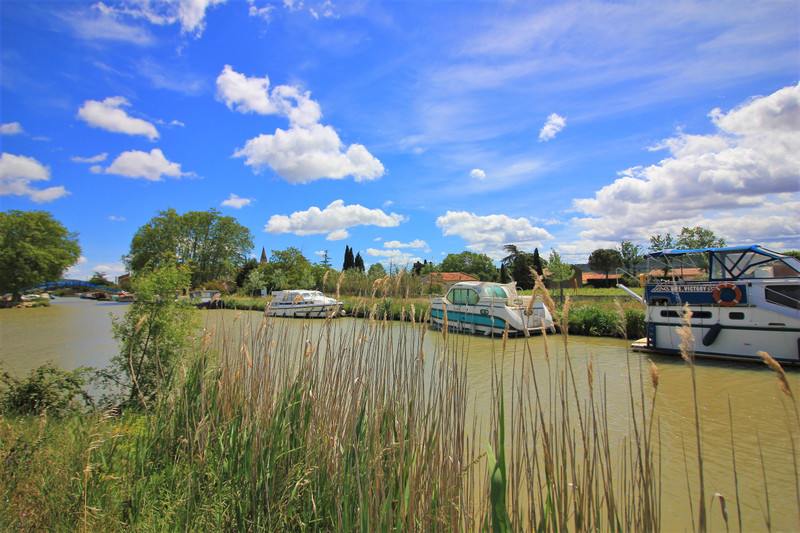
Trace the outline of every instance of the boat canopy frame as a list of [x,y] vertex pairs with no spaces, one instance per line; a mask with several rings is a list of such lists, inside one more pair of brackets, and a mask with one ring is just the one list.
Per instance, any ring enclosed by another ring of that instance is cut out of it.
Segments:
[[662,259],[672,270],[677,269],[670,260],[675,259],[682,263],[686,260],[693,265],[698,257],[708,258],[707,270],[709,275],[709,281],[729,281],[747,278],[754,273],[756,268],[777,262],[788,267],[793,275],[776,277],[800,277],[800,260],[767,249],[757,245],[748,246],[707,248],[684,250],[675,249],[656,251],[645,254],[643,257],[647,259]]

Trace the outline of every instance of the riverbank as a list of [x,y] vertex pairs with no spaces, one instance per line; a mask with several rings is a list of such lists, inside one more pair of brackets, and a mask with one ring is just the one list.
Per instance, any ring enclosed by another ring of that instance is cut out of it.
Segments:
[[[644,307],[638,302],[625,295],[623,291],[610,289],[584,289],[582,294],[569,295],[564,301],[569,301],[570,310],[568,314],[567,329],[569,334],[636,339],[644,337],[646,333]],[[344,315],[359,318],[373,318],[395,321],[420,323],[427,320],[430,301],[428,297],[408,298],[384,297],[356,297],[342,296]],[[235,296],[224,297],[226,308],[251,311],[264,311],[269,302],[269,298],[253,298],[239,297]],[[558,332],[562,331],[564,305],[556,302],[553,315]]]

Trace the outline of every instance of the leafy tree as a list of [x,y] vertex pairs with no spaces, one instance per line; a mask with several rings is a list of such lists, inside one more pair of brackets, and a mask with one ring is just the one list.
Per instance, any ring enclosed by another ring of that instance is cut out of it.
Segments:
[[800,259],[800,251],[794,250],[790,250],[792,251],[787,251],[783,252],[783,255],[788,255],[786,256],[794,257],[798,259]]
[[354,260],[354,268],[355,268],[360,271],[363,272],[365,271],[365,267],[363,259],[360,254],[360,252],[358,252]]
[[253,269],[248,274],[242,288],[249,295],[253,295],[253,293],[267,287],[267,278],[264,272],[258,269]]
[[589,267],[594,271],[604,273],[607,283],[610,271],[622,265],[622,257],[619,251],[615,249],[596,249],[590,256],[588,260]]
[[[260,262],[254,258],[249,258],[239,269],[235,280],[237,287],[243,287],[248,276],[250,272],[258,268]],[[262,249],[262,255],[265,255],[265,253]]]
[[89,279],[89,283],[96,285],[103,286],[111,286],[114,284],[106,278],[106,272],[99,272],[95,271],[92,277]]
[[667,250],[675,248],[675,244],[671,235],[668,233],[665,235],[655,235],[650,237],[650,242],[649,251],[658,251]]
[[690,250],[711,247],[722,247],[726,246],[725,240],[716,236],[712,231],[698,226],[693,228],[683,227],[680,234],[678,235],[677,248]]
[[273,250],[269,262],[260,266],[259,270],[263,272],[270,288],[275,289],[291,288],[296,289],[311,289],[316,287],[316,281],[313,267],[298,248],[289,247],[284,250]]
[[552,248],[548,261],[548,269],[550,281],[551,280],[558,283],[560,294],[560,299],[563,304],[563,287],[562,282],[574,277],[574,271],[572,266],[562,261],[561,256]]
[[514,244],[508,244],[503,247],[509,254],[501,260],[504,265],[505,263],[511,276],[518,285],[523,289],[531,289],[535,283],[530,269],[534,267],[534,255],[525,252],[521,250]]
[[174,370],[190,346],[192,334],[198,323],[198,313],[188,302],[174,299],[176,292],[189,284],[190,276],[187,266],[177,266],[168,264],[136,275],[133,282],[136,299],[123,318],[112,318],[112,329],[114,337],[120,344],[120,353],[111,359],[111,365],[101,373],[120,387],[122,396],[115,399],[115,403],[120,403],[148,408],[168,390]]
[[474,275],[483,281],[495,281],[498,275],[498,271],[490,257],[484,254],[480,254],[469,251],[465,251],[458,254],[450,254],[440,263],[439,267],[441,272],[462,272]]
[[635,275],[636,269],[643,259],[642,250],[642,246],[628,241],[622,241],[617,251],[620,253],[622,266],[628,274]]
[[381,278],[386,276],[386,271],[384,267],[381,263],[376,262],[371,265],[367,273],[369,277],[374,279]]
[[131,242],[129,254],[123,259],[134,274],[171,264],[182,264],[191,267],[191,285],[195,286],[222,277],[231,267],[236,268],[247,262],[247,255],[253,247],[253,239],[250,230],[241,225],[232,217],[223,216],[215,208],[204,211],[193,211],[180,215],[174,209],[170,208],[159,213],[146,224],[138,229]]
[[81,251],[76,234],[68,230],[48,212],[12,210],[0,213],[0,291],[12,292],[12,301],[19,301],[21,289],[47,282],[60,280],[64,271],[78,261]]
[[[683,227],[677,241],[678,248],[686,250],[719,247],[727,246],[725,240],[716,236],[712,231],[698,226],[693,228]],[[709,266],[707,258],[705,254],[691,254],[691,258],[698,267],[707,272]]]

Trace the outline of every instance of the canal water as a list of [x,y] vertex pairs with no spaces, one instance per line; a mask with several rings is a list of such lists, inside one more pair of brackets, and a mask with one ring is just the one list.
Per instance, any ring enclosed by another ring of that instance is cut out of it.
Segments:
[[[628,351],[628,342],[618,339],[570,336],[566,349],[560,334],[547,337],[547,356],[543,338],[509,339],[504,351],[501,339],[450,335],[448,342],[457,344],[468,356],[464,358],[470,407],[466,418],[487,425],[491,409],[493,374],[502,374],[506,389],[519,375],[519,362],[529,346],[533,374],[541,376],[564,371],[567,351],[571,362],[578,395],[588,396],[588,366],[593,366],[595,393],[603,386],[611,433],[630,433],[630,379],[638,392],[639,382],[647,406],[655,402],[655,415],[661,440],[660,450],[662,521],[663,531],[692,531],[692,517],[697,515],[697,473],[694,402],[690,368],[679,358],[646,356]],[[738,530],[737,495],[741,510],[743,531],[766,531],[769,516],[771,531],[800,531],[795,467],[800,458],[793,456],[800,448],[800,429],[792,400],[781,392],[774,372],[759,364],[697,361],[696,384],[701,431],[709,531],[726,531],[716,493],[726,499],[730,530]],[[129,305],[66,298],[54,300],[50,308],[3,310],[0,314],[0,360],[3,369],[20,377],[49,360],[67,370],[81,365],[102,368],[118,350],[110,331],[111,317],[122,317]],[[233,322],[259,324],[261,312],[205,311],[206,328],[230,329]],[[424,350],[433,359],[443,345],[441,333],[431,330],[426,335]],[[794,394],[800,394],[800,371],[787,367],[787,380]],[[659,378],[657,392],[650,380],[648,368],[650,358],[657,364]],[[280,319],[300,333],[305,321]],[[354,319],[338,319],[337,327],[349,327]],[[312,327],[321,327],[322,321],[313,321]],[[387,327],[402,328],[402,324],[392,323]]]

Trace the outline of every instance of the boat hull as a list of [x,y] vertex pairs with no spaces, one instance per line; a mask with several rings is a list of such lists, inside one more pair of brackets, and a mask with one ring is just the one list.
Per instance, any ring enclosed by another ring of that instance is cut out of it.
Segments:
[[[695,356],[717,358],[729,360],[744,360],[759,361],[763,359],[758,352],[766,352],[777,361],[795,364],[800,364],[800,322],[784,315],[770,312],[751,306],[724,307],[714,306],[697,306],[691,308],[692,314],[689,324],[692,335],[689,345]],[[632,348],[637,351],[673,354],[680,355],[683,341],[679,331],[684,326],[682,319],[684,308],[677,306],[657,306],[648,309],[646,323],[647,337],[635,343]]]
[[[503,335],[508,325],[508,334],[513,336],[518,335],[541,333],[543,328],[553,326],[542,317],[532,313],[532,316],[526,316],[526,309],[502,307],[504,308],[486,308],[469,310],[447,309],[446,318],[448,330],[460,333],[478,334],[489,336],[496,336]],[[445,308],[433,304],[430,313],[430,324],[437,329],[443,329],[445,321]]]
[[336,317],[341,314],[342,303],[335,304],[316,304],[306,305],[300,304],[296,305],[269,307],[266,312],[267,316],[290,318],[319,318]]

